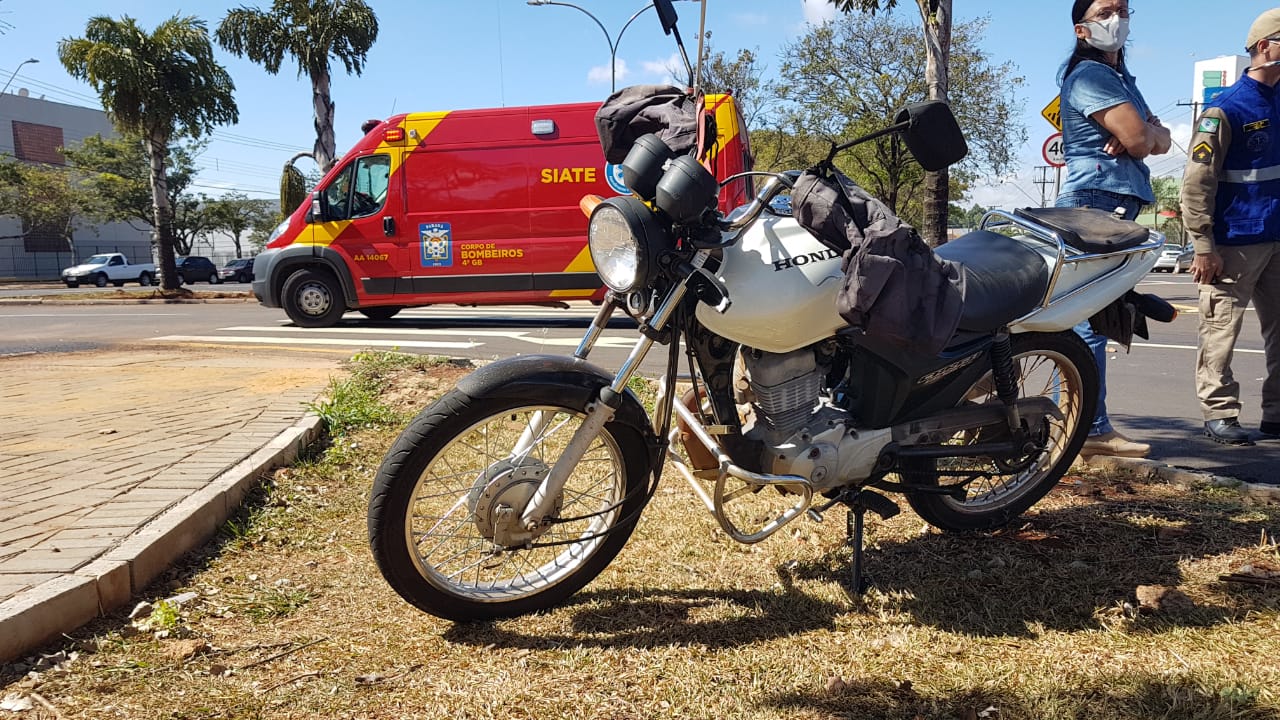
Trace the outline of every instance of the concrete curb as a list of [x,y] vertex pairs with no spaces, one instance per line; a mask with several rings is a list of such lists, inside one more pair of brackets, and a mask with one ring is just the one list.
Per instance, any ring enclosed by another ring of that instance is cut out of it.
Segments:
[[15,306],[48,305],[54,306],[75,305],[159,304],[249,303],[257,302],[256,298],[251,297],[243,298],[166,298],[150,299],[132,298],[110,299],[92,299],[74,300],[18,297],[20,298],[0,298],[0,306],[10,305]]
[[239,506],[244,497],[265,471],[291,463],[319,437],[324,422],[315,413],[309,413],[244,459],[218,475],[207,486],[174,505],[150,523],[123,539],[121,543],[74,573],[53,579],[0,603],[0,662],[7,662],[125,604],[187,552],[206,543]]
[[1245,482],[1231,477],[1215,475],[1211,473],[1166,465],[1153,460],[1107,456],[1095,456],[1084,462],[1087,466],[1100,469],[1127,470],[1139,476],[1156,479],[1185,488],[1206,485],[1238,490],[1242,496],[1252,501],[1264,504],[1280,504],[1280,486]]

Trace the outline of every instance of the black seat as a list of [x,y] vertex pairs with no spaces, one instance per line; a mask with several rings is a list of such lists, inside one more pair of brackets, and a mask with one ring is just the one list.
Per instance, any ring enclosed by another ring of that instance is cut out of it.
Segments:
[[981,230],[967,234],[936,249],[935,254],[939,257],[959,264],[963,269],[965,280],[965,298],[958,330],[989,333],[1030,312],[1043,300],[1050,279],[1047,265],[1040,253],[1007,236]]
[[1016,209],[1013,214],[1040,224],[1058,233],[1067,245],[1084,252],[1097,253],[1115,252],[1136,246],[1146,241],[1150,235],[1148,229],[1134,222],[1122,219],[1110,212],[1098,209],[1088,208],[1049,207],[1045,208],[1026,208]]

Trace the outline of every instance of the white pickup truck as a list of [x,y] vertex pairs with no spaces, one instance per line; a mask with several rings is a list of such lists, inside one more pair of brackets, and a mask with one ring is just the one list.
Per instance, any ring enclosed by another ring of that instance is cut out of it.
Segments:
[[91,283],[99,287],[105,287],[109,282],[120,288],[127,282],[137,282],[144,287],[152,285],[157,275],[155,265],[151,263],[130,264],[127,258],[121,253],[104,253],[91,256],[82,263],[63,270],[60,276],[68,288],[76,288],[82,283]]

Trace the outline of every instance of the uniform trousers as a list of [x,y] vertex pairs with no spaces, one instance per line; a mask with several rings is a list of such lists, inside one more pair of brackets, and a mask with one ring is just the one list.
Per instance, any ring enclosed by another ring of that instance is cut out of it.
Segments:
[[1266,422],[1280,422],[1280,241],[1240,246],[1218,246],[1217,251],[1222,258],[1223,270],[1219,282],[1199,285],[1199,341],[1196,359],[1196,390],[1205,421],[1238,417],[1241,409],[1240,385],[1235,379],[1231,366],[1235,346],[1248,305],[1252,302],[1260,323],[1265,352],[1267,374],[1262,386],[1262,419]]

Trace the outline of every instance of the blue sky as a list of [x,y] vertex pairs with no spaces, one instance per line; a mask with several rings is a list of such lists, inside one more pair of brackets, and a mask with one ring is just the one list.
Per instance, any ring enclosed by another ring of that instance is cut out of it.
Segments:
[[[585,14],[560,6],[530,7],[522,0],[368,0],[380,18],[381,30],[363,77],[346,76],[336,69],[333,82],[339,154],[356,141],[362,120],[402,112],[602,100],[609,92],[609,49],[603,33]],[[1190,102],[1194,61],[1240,52],[1251,20],[1276,4],[1271,0],[1222,0],[1213,4],[1186,0],[1135,0],[1128,61],[1149,104],[1184,146],[1192,123]],[[281,164],[296,151],[309,150],[313,141],[309,82],[288,66],[277,76],[217,49],[217,55],[235,79],[240,124],[217,130],[201,160],[200,190],[215,196],[230,188],[258,197],[274,197]],[[1073,44],[1069,0],[953,0],[958,21],[986,14],[992,21],[983,45],[995,61],[1012,60],[1027,81],[1023,93],[1028,139],[1018,172],[975,189],[968,201],[1010,207],[1038,201],[1040,193],[1031,181],[1044,141],[1053,130],[1038,111],[1057,94],[1054,74]],[[0,85],[29,57],[40,61],[21,67],[8,92],[27,87],[33,96],[96,108],[93,90],[68,76],[56,59],[56,42],[83,34],[86,19],[94,14],[131,15],[148,29],[175,13],[201,16],[213,29],[232,6],[269,6],[269,0],[178,2],[58,0],[55,6],[33,0],[0,0]],[[777,70],[780,49],[804,33],[805,25],[834,15],[825,0],[707,0],[707,24],[718,50],[756,49],[770,75]],[[628,27],[617,50],[619,85],[662,81],[674,59],[675,44],[663,34],[651,9]],[[591,12],[614,34],[646,0],[573,0]],[[685,41],[694,42],[700,5],[677,1]],[[1178,153],[1151,162],[1156,175],[1180,175],[1185,156]],[[902,0],[901,18],[919,24],[913,0]]]

